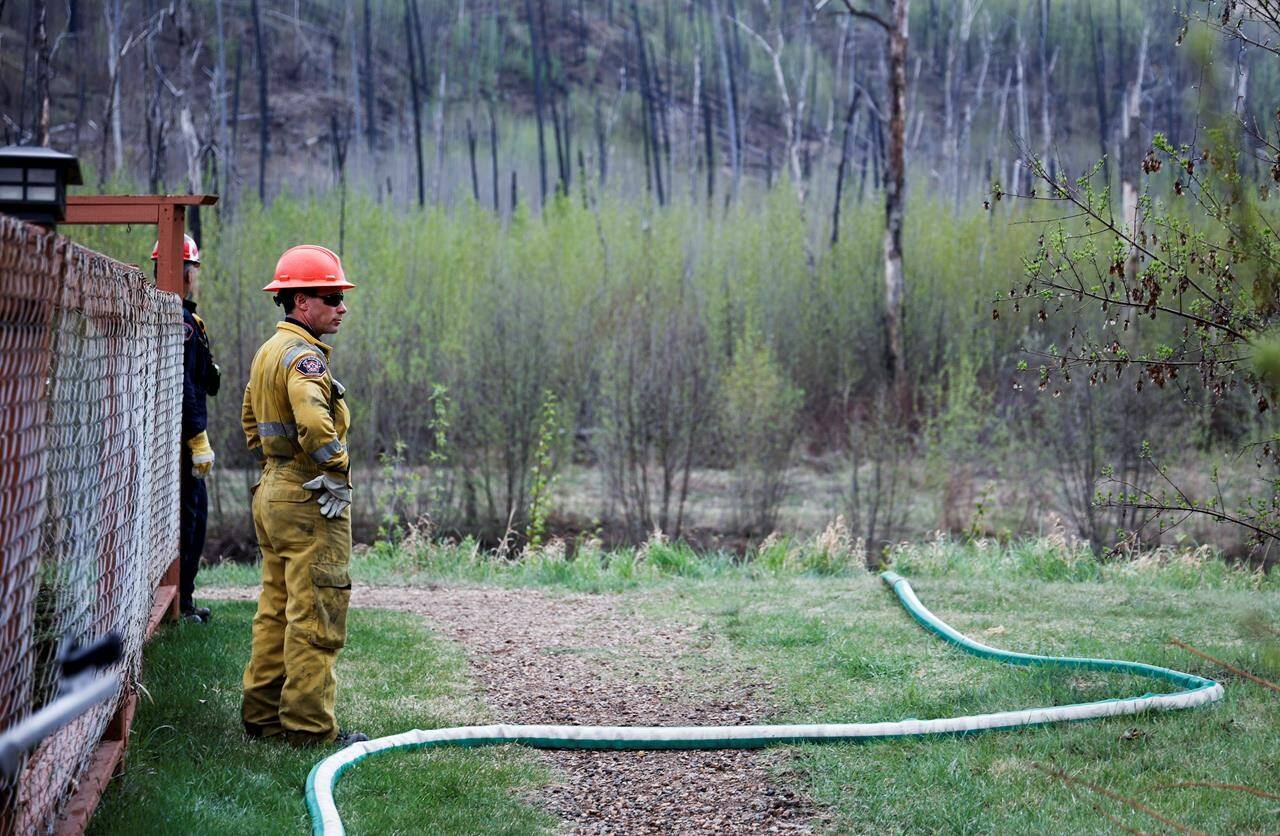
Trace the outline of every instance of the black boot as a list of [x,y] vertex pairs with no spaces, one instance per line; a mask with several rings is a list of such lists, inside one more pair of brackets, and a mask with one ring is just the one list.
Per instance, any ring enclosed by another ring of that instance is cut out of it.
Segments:
[[359,742],[368,741],[369,737],[364,733],[357,731],[347,731],[339,730],[338,736],[333,743],[337,748],[342,749]]

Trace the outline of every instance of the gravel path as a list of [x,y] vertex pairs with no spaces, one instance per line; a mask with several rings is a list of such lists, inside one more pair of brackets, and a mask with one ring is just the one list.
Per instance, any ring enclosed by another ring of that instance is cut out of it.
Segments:
[[[616,597],[604,595],[554,595],[530,589],[362,587],[354,591],[351,606],[394,609],[422,615],[437,630],[465,647],[469,664],[495,719],[503,722],[593,725],[732,725],[762,722],[767,685],[757,682],[738,682],[730,690],[710,693],[710,683],[694,681],[690,672],[669,662],[694,650],[695,638],[692,628],[651,623],[624,610]],[[719,751],[621,752],[556,751],[540,753],[554,768],[555,780],[529,800],[559,815],[566,833],[808,833],[823,823],[821,813],[803,796],[774,780],[783,763],[778,752]],[[255,589],[200,590],[201,597],[256,598]]]

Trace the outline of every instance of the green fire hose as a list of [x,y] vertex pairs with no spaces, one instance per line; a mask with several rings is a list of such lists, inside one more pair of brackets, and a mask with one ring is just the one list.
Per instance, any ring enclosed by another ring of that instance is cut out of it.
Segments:
[[864,741],[876,738],[962,734],[984,731],[1194,707],[1217,701],[1224,695],[1220,683],[1190,674],[1143,663],[1081,657],[1053,657],[1000,650],[970,639],[943,622],[920,603],[906,579],[891,571],[879,576],[896,594],[907,611],[927,630],[972,655],[1006,664],[1127,673],[1164,681],[1180,688],[1178,692],[985,714],[927,720],[842,724],[657,727],[514,725],[505,724],[410,731],[354,744],[316,763],[306,780],[306,800],[316,836],[339,836],[345,832],[334,799],[335,784],[347,769],[370,755],[397,749],[450,746],[474,747],[511,743],[549,749],[654,750],[666,749],[746,749],[781,744]]

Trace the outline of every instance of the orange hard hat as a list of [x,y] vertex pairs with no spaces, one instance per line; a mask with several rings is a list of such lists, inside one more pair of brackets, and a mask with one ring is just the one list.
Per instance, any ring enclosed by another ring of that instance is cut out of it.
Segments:
[[[182,258],[184,262],[191,262],[198,265],[200,261],[199,249],[194,240],[190,235],[184,235],[182,254]],[[151,258],[154,262],[158,259],[159,245],[158,240],[153,247]]]
[[346,290],[356,287],[346,279],[339,257],[329,249],[316,245],[299,245],[286,250],[277,262],[273,281],[264,287],[264,291],[273,292],[292,289],[321,288],[336,290]]

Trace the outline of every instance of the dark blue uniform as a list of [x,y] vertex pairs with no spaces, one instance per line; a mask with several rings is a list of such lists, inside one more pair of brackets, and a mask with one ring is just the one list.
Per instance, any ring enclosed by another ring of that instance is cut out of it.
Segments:
[[206,397],[217,394],[220,382],[219,372],[214,362],[203,321],[195,314],[196,303],[188,300],[183,302],[184,358],[180,484],[180,607],[185,612],[193,607],[194,582],[205,543],[207,522],[207,492],[204,482],[192,475],[192,454],[186,442],[207,429],[207,414]]

